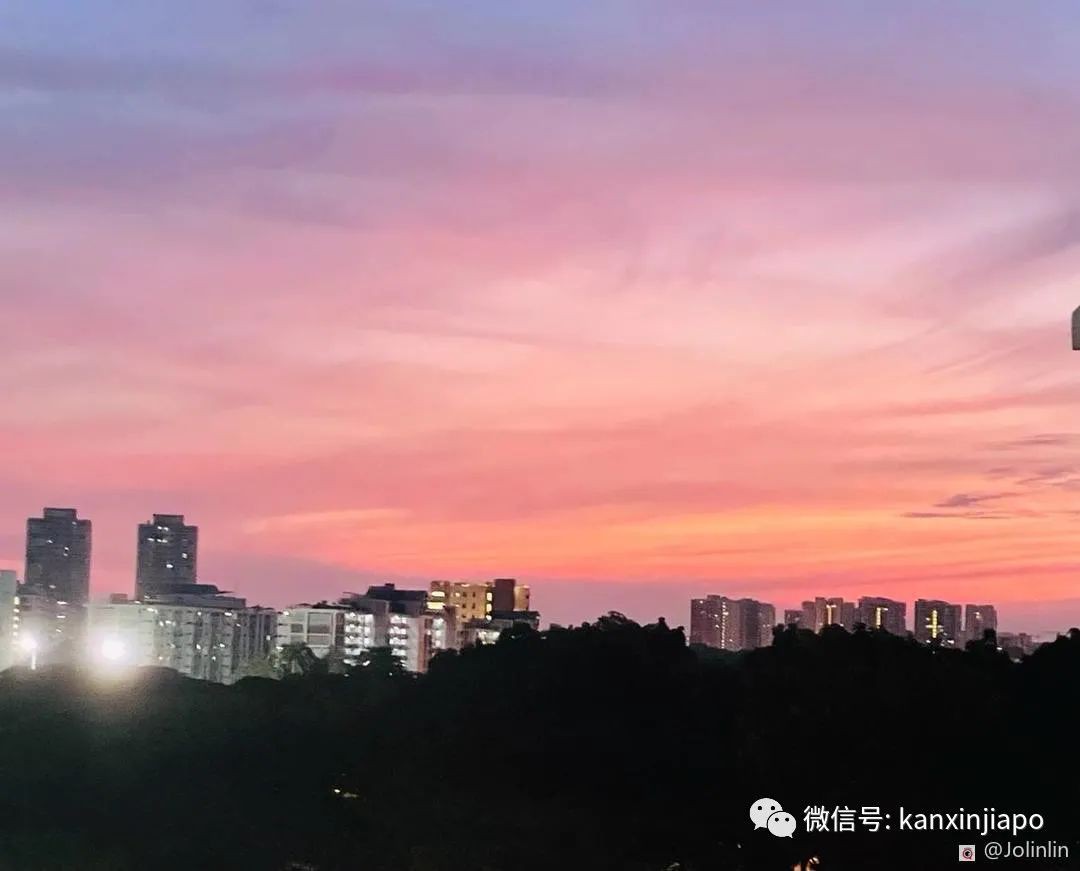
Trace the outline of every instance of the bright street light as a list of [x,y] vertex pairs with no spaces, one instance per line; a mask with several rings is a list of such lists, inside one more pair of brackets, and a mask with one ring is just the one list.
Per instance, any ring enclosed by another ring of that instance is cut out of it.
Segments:
[[122,642],[115,638],[107,638],[102,642],[100,651],[102,659],[106,662],[115,664],[120,662],[126,657],[126,649]]

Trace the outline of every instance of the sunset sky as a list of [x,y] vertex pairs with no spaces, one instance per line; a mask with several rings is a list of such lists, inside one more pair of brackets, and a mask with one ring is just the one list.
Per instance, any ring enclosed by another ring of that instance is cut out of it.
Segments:
[[0,566],[22,570],[25,519],[47,505],[76,507],[94,522],[93,593],[133,590],[135,526],[155,512],[184,514],[200,527],[200,578],[270,606],[334,596],[376,580],[517,576],[531,583],[545,621],[580,622],[609,609],[686,624],[691,594],[751,595],[787,608],[813,594],[999,602],[1005,628],[1044,630],[1080,623],[1080,354],[1069,351],[1068,316],[1080,300],[1080,15],[1074,2],[893,3],[670,0],[481,2],[223,0],[80,2],[15,0],[0,7],[0,396]]

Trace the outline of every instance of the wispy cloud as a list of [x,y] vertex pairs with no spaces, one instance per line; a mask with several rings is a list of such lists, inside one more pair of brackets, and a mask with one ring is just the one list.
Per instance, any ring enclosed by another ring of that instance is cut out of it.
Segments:
[[1013,516],[1009,514],[977,511],[943,512],[915,512],[903,512],[902,517],[914,519],[943,519],[976,520],[1006,520]]
[[1017,492],[999,492],[997,493],[982,493],[978,494],[964,493],[956,494],[934,505],[938,508],[966,508],[983,503],[1016,497]]

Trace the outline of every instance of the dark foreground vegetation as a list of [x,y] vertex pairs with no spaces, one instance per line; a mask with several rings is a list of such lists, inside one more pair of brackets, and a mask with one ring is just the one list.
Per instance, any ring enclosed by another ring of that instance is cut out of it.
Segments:
[[[951,810],[987,807],[1046,816],[1039,839],[1069,844],[1071,860],[1020,862],[1020,867],[1076,867],[1080,849],[1080,633],[1061,639],[1018,665],[986,643],[964,652],[932,649],[875,632],[780,633],[773,647],[740,656],[688,649],[681,630],[635,624],[615,614],[579,629],[509,632],[495,645],[439,657],[423,679],[398,673],[380,658],[350,674],[245,680],[233,687],[210,685],[151,670],[117,684],[63,671],[10,671],[0,676],[0,869],[360,869],[364,871],[556,871],[582,869],[717,871],[788,868],[816,854],[822,869],[953,868],[958,843],[982,843],[979,835],[891,831],[809,835],[802,823],[806,805]],[[747,810],[762,795],[776,799],[800,821],[793,840],[754,831]]]

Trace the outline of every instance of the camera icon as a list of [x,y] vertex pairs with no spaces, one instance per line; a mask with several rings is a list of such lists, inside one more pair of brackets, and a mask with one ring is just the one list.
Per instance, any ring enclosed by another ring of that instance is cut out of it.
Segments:
[[958,850],[959,851],[958,858],[959,862],[972,862],[976,861],[976,849],[974,845],[959,845]]

